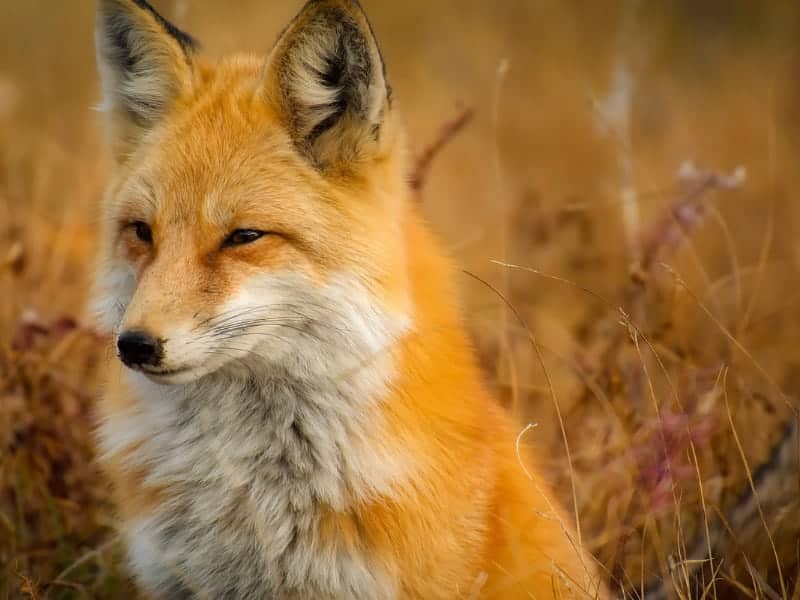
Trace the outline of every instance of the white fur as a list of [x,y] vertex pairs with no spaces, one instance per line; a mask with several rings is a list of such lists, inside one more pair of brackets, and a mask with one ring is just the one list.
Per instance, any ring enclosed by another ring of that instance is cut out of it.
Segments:
[[319,79],[319,73],[325,72],[328,50],[327,46],[322,46],[309,42],[296,62],[300,63],[291,72],[287,83],[289,88],[293,90],[297,97],[297,107],[302,113],[303,118],[299,120],[304,126],[299,133],[302,137],[306,137],[316,125],[331,116],[336,110],[335,106],[343,92],[342,87],[330,87],[323,84]]
[[100,276],[97,281],[92,305],[99,327],[108,332],[116,331],[124,316],[125,311],[133,296],[136,286],[136,276],[133,267],[126,263],[115,262],[103,265]]
[[143,586],[150,589],[157,589],[162,582],[172,579],[177,569],[171,569],[163,558],[156,534],[156,522],[149,518],[143,518],[128,524],[125,534],[128,542],[128,550],[129,560],[132,568],[139,578]]
[[[168,503],[128,530],[131,564],[141,583],[157,596],[166,589],[170,598],[198,590],[208,597],[390,599],[396,594],[394,575],[373,561],[367,550],[355,553],[335,540],[326,547],[318,538],[318,513],[325,508],[344,512],[356,502],[393,495],[413,469],[409,453],[383,442],[380,404],[387,395],[395,369],[391,350],[396,339],[409,329],[408,317],[380,311],[366,288],[354,279],[338,275],[323,287],[294,273],[257,277],[191,338],[184,324],[181,344],[167,351],[166,359],[192,364],[192,380],[163,385],[140,373],[125,373],[138,401],[131,413],[108,415],[100,430],[101,447],[109,455],[137,446],[127,454],[130,466],[146,466],[150,485],[167,486],[173,492]],[[131,299],[124,284],[116,300],[105,304],[124,307]],[[242,330],[230,329],[235,322],[242,324]],[[173,332],[157,332],[170,339]]]
[[[381,66],[381,58],[375,49],[366,41],[365,56],[349,56],[351,62],[368,61],[371,67],[370,80],[352,80],[335,85],[321,79],[320,75],[328,71],[335,54],[342,51],[340,45],[352,43],[342,38],[343,32],[328,23],[311,22],[305,32],[294,33],[300,40],[291,47],[289,59],[286,64],[285,86],[293,100],[292,108],[295,112],[293,125],[299,129],[294,133],[305,140],[316,127],[342,108],[338,105],[346,95],[356,93],[361,96],[360,101],[366,108],[366,113],[358,115],[358,119],[364,121],[358,131],[363,134],[371,133],[372,126],[380,122],[386,97],[386,84]],[[345,52],[351,52],[352,48],[347,48]],[[345,85],[353,87],[348,91]]]
[[[125,72],[108,57],[116,50],[111,47],[112,42],[107,39],[105,31],[99,29],[96,33],[96,44],[98,51],[98,64],[103,93],[103,102],[97,107],[100,112],[110,112],[131,109],[147,120],[153,120],[159,116],[159,110],[164,104],[169,94],[174,90],[175,84],[169,78],[169,73],[164,73],[156,61],[142,60],[136,73]],[[133,50],[145,58],[152,54],[145,51],[146,46],[151,42],[143,38],[141,33],[132,27],[128,33],[129,41]]]

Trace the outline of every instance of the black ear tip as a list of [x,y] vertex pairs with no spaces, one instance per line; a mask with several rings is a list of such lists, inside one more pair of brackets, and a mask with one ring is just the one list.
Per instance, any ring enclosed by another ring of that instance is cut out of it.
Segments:
[[159,23],[181,46],[186,52],[195,51],[199,46],[197,40],[190,35],[180,29],[166,19],[151,6],[147,0],[132,0],[139,6],[153,15]]
[[129,0],[121,2],[118,0],[111,2],[108,0],[103,0],[104,5],[115,13],[119,14],[124,4],[131,4],[150,14],[167,34],[178,42],[184,52],[189,53],[199,49],[199,43],[190,35],[180,29],[165,18],[146,0]]

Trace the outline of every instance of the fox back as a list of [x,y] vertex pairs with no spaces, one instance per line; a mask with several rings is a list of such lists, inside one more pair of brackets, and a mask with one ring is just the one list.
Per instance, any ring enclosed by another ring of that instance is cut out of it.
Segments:
[[97,41],[108,137],[115,164],[104,205],[103,255],[94,295],[102,323],[114,336],[119,361],[111,363],[98,436],[104,463],[114,485],[132,573],[148,594],[163,598],[395,599],[605,597],[589,557],[577,546],[571,525],[533,465],[519,465],[515,426],[487,393],[461,320],[452,266],[418,215],[409,190],[405,145],[380,51],[364,12],[355,0],[311,0],[283,32],[268,57],[234,56],[213,63],[200,55],[195,40],[162,18],[145,0],[99,0]]

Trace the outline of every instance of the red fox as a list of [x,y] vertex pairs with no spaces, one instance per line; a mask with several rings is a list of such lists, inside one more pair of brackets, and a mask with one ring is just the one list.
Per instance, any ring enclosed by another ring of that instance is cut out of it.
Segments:
[[405,143],[378,46],[363,10],[355,0],[311,0],[287,27],[266,59],[237,55],[214,63],[200,57],[195,40],[164,19],[144,0],[99,0],[96,38],[109,142],[115,166],[104,204],[103,258],[95,295],[102,323],[114,336],[119,361],[113,361],[100,410],[99,445],[115,491],[132,574],[146,593],[157,598],[400,599],[607,597],[590,556],[579,547],[569,520],[534,467],[520,463],[515,443],[518,430],[486,390],[455,299],[454,269],[420,217],[409,190]]

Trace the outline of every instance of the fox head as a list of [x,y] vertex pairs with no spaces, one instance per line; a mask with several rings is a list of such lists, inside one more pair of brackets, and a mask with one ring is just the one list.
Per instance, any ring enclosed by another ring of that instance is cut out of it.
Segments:
[[311,0],[288,25],[267,57],[234,56],[213,63],[201,56],[196,41],[163,18],[144,0],[99,0],[96,35],[97,55],[104,95],[103,108],[115,166],[104,204],[104,257],[96,294],[103,323],[116,334],[119,356],[126,365],[163,384],[186,383],[225,368],[243,368],[260,359],[292,365],[300,370],[330,369],[333,357],[348,356],[361,362],[369,352],[378,352],[409,320],[403,224],[408,203],[402,133],[395,115],[381,54],[364,12],[356,0]]

